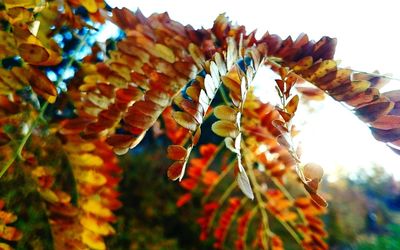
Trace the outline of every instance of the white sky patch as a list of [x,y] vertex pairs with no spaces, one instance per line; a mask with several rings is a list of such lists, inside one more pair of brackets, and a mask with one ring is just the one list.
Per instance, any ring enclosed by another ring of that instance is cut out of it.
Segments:
[[[342,67],[350,67],[357,70],[371,72],[378,69],[380,73],[391,73],[394,78],[400,78],[400,30],[398,26],[400,19],[398,2],[393,0],[371,1],[373,0],[333,1],[308,0],[274,1],[257,0],[235,1],[212,0],[194,1],[172,0],[146,0],[126,1],[107,0],[112,7],[125,7],[135,10],[139,7],[146,17],[155,12],[168,12],[171,18],[185,25],[190,24],[195,28],[205,27],[210,29],[215,18],[221,13],[225,13],[235,23],[246,26],[247,31],[258,30],[257,34],[258,38],[267,30],[284,38],[290,34],[294,39],[302,32],[308,34],[310,39],[316,40],[325,35],[338,38],[338,42],[335,59],[340,60]],[[324,101],[315,105],[318,111],[309,115],[298,113],[297,116],[303,116],[306,123],[299,138],[302,142],[303,148],[303,160],[316,162],[324,166],[327,173],[334,173],[339,166],[350,173],[356,171],[361,167],[370,167],[375,163],[384,167],[398,179],[400,179],[400,158],[382,143],[376,141],[372,136],[367,126],[337,102],[328,98]],[[270,100],[271,97],[276,95],[272,88],[265,86],[274,84],[267,72],[261,72],[256,81],[259,85],[258,90],[265,93],[264,99]],[[399,89],[400,81],[393,81],[389,84],[388,89]]]

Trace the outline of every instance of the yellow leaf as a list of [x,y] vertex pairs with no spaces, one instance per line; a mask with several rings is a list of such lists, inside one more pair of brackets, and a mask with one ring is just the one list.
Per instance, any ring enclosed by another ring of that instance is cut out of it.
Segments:
[[0,249],[3,250],[11,250],[14,248],[11,248],[8,244],[4,243],[0,243]]
[[85,7],[85,8],[89,13],[93,13],[97,12],[97,5],[95,0],[81,0],[80,2],[83,7]]
[[92,170],[88,170],[90,171],[82,171],[78,177],[81,182],[86,182],[84,183],[90,184],[94,186],[100,186],[104,185],[107,181],[106,177],[100,173],[97,172]]
[[93,143],[87,142],[83,142],[78,144],[74,143],[67,143],[64,147],[65,150],[72,153],[87,152],[93,151],[95,149],[95,145]]
[[215,122],[212,126],[212,131],[216,134],[222,137],[230,137],[235,138],[237,137],[239,133],[238,129],[234,123],[229,121],[223,120],[222,120]]
[[188,47],[189,52],[191,56],[196,64],[198,68],[203,68],[204,62],[205,62],[205,58],[203,53],[198,46],[193,43],[190,43]]
[[221,106],[217,106],[214,110],[214,114],[218,119],[232,121],[236,121],[237,113],[234,109],[228,106],[224,105],[219,105]]
[[176,59],[174,53],[171,49],[166,46],[162,44],[156,43],[154,49],[155,51],[157,56],[163,59],[169,63],[174,63]]
[[70,160],[73,165],[80,166],[97,167],[101,167],[103,164],[103,160],[98,156],[93,154],[87,153],[83,153],[85,154],[70,154]]
[[292,116],[296,111],[298,106],[299,100],[299,96],[297,95],[295,95],[287,104],[285,108],[287,113],[291,114]]
[[45,189],[40,189],[38,190],[43,199],[44,199],[48,202],[52,203],[56,203],[59,202],[59,199],[55,192],[47,188]]
[[113,216],[111,210],[105,207],[98,201],[96,201],[92,199],[91,199],[82,205],[83,210],[94,215],[98,216],[102,218],[108,218]]
[[90,247],[91,249],[98,250],[105,250],[106,248],[106,246],[102,237],[96,234],[89,230],[85,229],[84,229],[82,233],[82,239],[83,243]]
[[87,229],[93,232],[94,233],[105,236],[110,235],[115,233],[115,231],[111,225],[109,223],[101,221],[98,219],[88,215],[86,215],[80,218],[80,223]]
[[9,9],[17,7],[21,7],[29,9],[30,8],[35,8],[42,1],[38,0],[4,0],[4,3],[7,9]]

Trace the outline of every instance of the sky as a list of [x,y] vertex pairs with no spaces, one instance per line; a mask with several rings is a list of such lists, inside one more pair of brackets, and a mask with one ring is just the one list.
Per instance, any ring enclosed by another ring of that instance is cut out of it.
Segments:
[[[364,1],[354,0],[349,1],[285,0],[276,1],[260,0],[233,1],[213,0],[192,1],[174,0],[137,0],[133,1],[125,0],[107,0],[112,7],[125,7],[135,10],[139,7],[146,17],[155,12],[168,12],[171,18],[184,24],[190,24],[196,28],[203,27],[207,28],[211,27],[215,18],[221,13],[225,13],[234,22],[245,26],[248,31],[256,29],[259,38],[266,31],[277,34],[284,38],[290,35],[295,38],[301,33],[307,33],[310,39],[316,40],[325,35],[338,38],[338,42],[336,50],[335,59],[341,61],[340,66],[367,72],[372,72],[376,70],[383,74],[390,73],[392,78],[400,79],[400,27],[400,18],[397,0]],[[300,122],[301,133],[298,139],[302,143],[303,151],[302,160],[306,162],[311,161],[322,165],[329,177],[333,180],[338,169],[347,172],[352,175],[363,167],[368,171],[374,163],[382,166],[400,180],[400,158],[382,143],[375,141],[366,125],[357,119],[351,112],[328,97],[325,101],[311,104],[318,111],[304,117]],[[264,99],[268,98],[273,91],[264,86],[273,84],[262,84],[272,77],[265,72],[260,72],[255,81],[261,93],[266,93]],[[400,80],[392,80],[385,89],[399,89]],[[308,107],[304,107],[297,112],[307,113]]]

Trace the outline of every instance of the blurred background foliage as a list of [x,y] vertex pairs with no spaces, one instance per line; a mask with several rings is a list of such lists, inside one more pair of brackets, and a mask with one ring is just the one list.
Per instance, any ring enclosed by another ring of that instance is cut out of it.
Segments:
[[[168,181],[165,175],[166,167],[165,149],[162,145],[163,138],[154,139],[148,136],[146,143],[121,159],[121,164],[124,168],[125,175],[121,183],[122,201],[125,205],[117,211],[118,219],[116,228],[119,233],[114,237],[110,238],[108,243],[111,249],[211,249],[212,241],[201,242],[198,238],[201,227],[191,219],[200,216],[202,209],[198,197],[181,208],[176,207],[175,202],[184,191],[181,187]],[[329,233],[328,243],[331,249],[339,250],[356,249],[365,250],[398,249],[400,245],[400,182],[396,180],[377,164],[369,174],[363,168],[355,175],[350,177],[343,175],[334,182],[328,182],[326,177],[323,183],[324,194],[329,200],[329,206],[328,213],[323,218]],[[282,235],[283,240],[291,235],[285,235],[285,230],[280,230],[278,223],[272,221],[272,226],[278,227],[275,231]],[[286,249],[291,249],[288,242],[284,240]]]

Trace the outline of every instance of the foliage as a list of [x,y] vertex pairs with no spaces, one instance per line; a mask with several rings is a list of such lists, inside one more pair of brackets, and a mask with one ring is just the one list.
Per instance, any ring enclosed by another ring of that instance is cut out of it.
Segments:
[[330,194],[335,195],[335,199],[330,202],[329,212],[325,217],[326,224],[329,235],[328,243],[334,249],[390,249],[395,248],[397,239],[399,222],[399,213],[396,200],[399,196],[399,182],[394,180],[393,177],[386,173],[382,167],[375,166],[372,172],[366,174],[365,170],[359,172],[356,179],[351,179],[345,176],[341,176],[339,181],[330,183],[326,183],[324,189],[329,190]]
[[[399,140],[398,90],[380,94],[379,89],[385,82],[384,78],[338,67],[333,58],[336,40],[328,37],[321,38],[318,42],[310,41],[306,35],[300,35],[295,41],[267,33],[257,41],[254,32],[247,33],[244,26],[232,25],[224,15],[219,16],[211,29],[196,29],[171,20],[166,13],[145,17],[140,11],[132,12],[126,9],[111,9],[102,0],[28,1],[2,0],[0,11],[1,59],[0,92],[0,141],[1,145],[0,196],[8,212],[1,212],[2,248],[31,249],[106,249],[106,237],[117,234],[119,238],[124,226],[136,222],[128,219],[131,206],[122,204],[120,200],[127,201],[125,186],[135,168],[119,167],[117,155],[126,154],[131,148],[136,155],[147,148],[143,146],[161,136],[161,143],[172,142],[165,152],[172,162],[166,172],[170,180],[178,180],[185,192],[177,201],[178,208],[195,201],[203,209],[197,220],[201,230],[200,240],[213,240],[213,248],[260,249],[281,249],[285,246],[309,249],[326,249],[324,224],[320,217],[326,210],[327,202],[318,192],[324,169],[313,163],[302,163],[298,147],[291,142],[297,131],[292,121],[301,98],[320,99],[325,93],[346,104],[361,120],[368,123],[375,138],[386,143],[396,152]],[[282,103],[277,106],[261,102],[252,92],[252,81],[258,69],[267,66],[277,73],[276,89]],[[120,27],[122,35],[118,38],[110,38],[106,44],[97,43],[94,37],[106,19]],[[306,80],[320,89],[301,86]],[[128,245],[133,249],[141,247],[139,240]],[[292,245],[283,232],[287,232],[297,245]],[[137,237],[133,231],[127,238]]]

